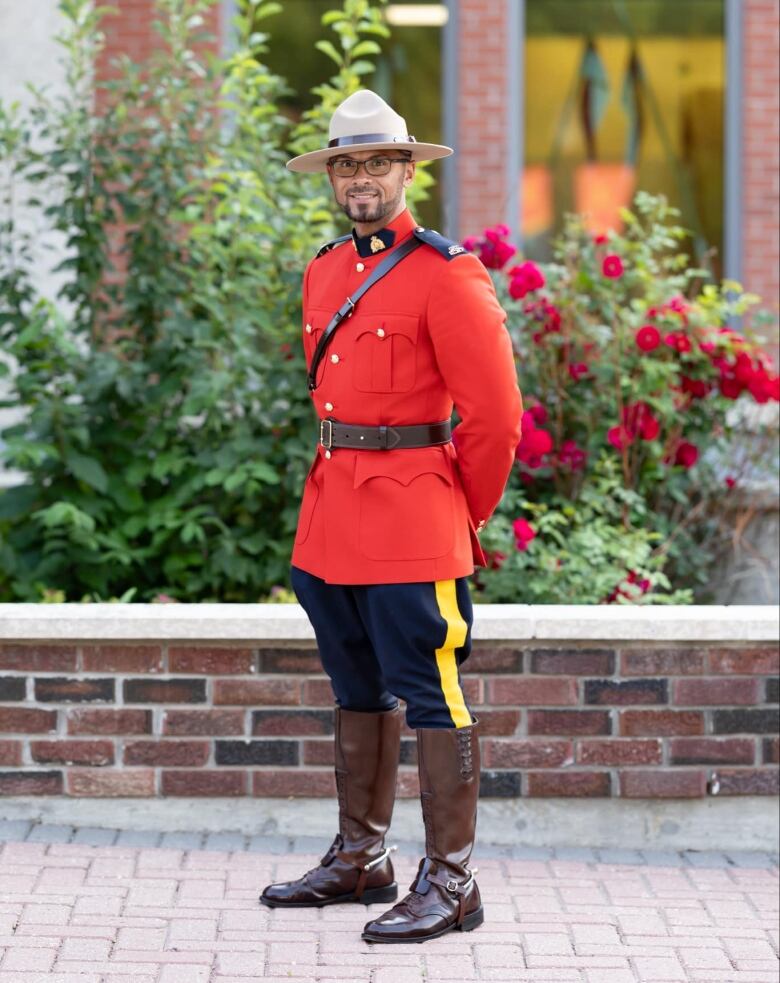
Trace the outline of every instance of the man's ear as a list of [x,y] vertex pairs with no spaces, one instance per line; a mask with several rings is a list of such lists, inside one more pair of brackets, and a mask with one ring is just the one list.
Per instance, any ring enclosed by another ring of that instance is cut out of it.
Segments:
[[407,165],[404,180],[404,186],[406,187],[412,184],[416,171],[416,162],[410,161]]

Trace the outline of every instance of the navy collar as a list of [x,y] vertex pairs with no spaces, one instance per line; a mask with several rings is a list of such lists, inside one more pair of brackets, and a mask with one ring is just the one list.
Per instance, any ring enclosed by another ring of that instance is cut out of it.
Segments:
[[388,228],[383,228],[376,232],[366,236],[358,236],[353,227],[352,234],[354,247],[361,257],[370,257],[391,247],[394,243],[396,236],[396,232]]

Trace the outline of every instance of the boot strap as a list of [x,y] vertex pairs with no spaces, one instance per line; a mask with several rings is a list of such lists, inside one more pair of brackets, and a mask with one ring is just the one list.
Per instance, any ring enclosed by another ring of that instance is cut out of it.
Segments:
[[459,883],[454,877],[449,877],[437,872],[430,872],[426,874],[426,878],[431,882],[445,888],[448,893],[457,897],[458,908],[456,920],[456,924],[459,928],[464,921],[465,911],[466,892],[473,882],[475,871],[469,871],[469,874],[465,881]]
[[336,850],[335,857],[343,862],[351,865],[360,870],[358,881],[354,893],[356,901],[361,899],[369,873],[376,866],[389,857],[390,854],[398,849],[397,845],[392,845],[384,850],[381,854],[367,862],[361,859],[356,859],[354,855],[346,853],[340,850]]

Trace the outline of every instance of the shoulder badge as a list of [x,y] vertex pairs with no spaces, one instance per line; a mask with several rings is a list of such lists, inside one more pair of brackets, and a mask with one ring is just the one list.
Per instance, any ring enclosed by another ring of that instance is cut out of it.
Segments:
[[452,240],[448,239],[435,230],[428,229],[421,227],[414,228],[414,234],[418,239],[432,247],[449,261],[457,256],[468,252],[464,246]]
[[351,234],[338,237],[322,245],[317,252],[315,258],[319,258],[332,249],[351,238]]

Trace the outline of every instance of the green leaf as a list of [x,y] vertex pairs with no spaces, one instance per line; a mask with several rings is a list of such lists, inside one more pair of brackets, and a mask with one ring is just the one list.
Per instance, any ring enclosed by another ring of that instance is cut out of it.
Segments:
[[81,454],[69,448],[65,454],[65,462],[75,477],[104,494],[108,488],[108,477],[100,462],[93,458]]
[[320,40],[315,43],[315,48],[319,50],[325,54],[335,62],[337,66],[342,67],[344,59],[331,42],[326,40]]

